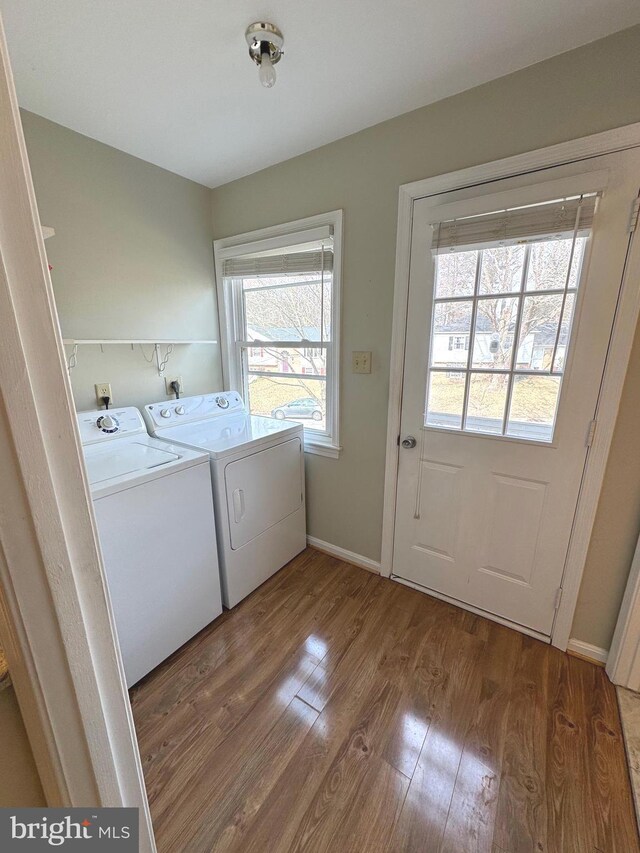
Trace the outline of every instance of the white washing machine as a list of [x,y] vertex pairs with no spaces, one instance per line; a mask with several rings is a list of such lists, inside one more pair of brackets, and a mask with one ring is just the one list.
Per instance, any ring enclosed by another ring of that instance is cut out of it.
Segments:
[[128,687],[134,684],[219,615],[222,609],[209,460],[208,454],[169,445],[148,435],[141,414],[135,407],[114,410],[82,412],[77,414],[107,580]]
[[292,422],[251,415],[246,411],[241,396],[234,391],[211,394],[145,405],[144,413],[150,433],[169,442],[208,451],[211,461],[215,511],[224,605],[230,608],[234,606],[306,547],[305,488],[304,479],[303,426]]

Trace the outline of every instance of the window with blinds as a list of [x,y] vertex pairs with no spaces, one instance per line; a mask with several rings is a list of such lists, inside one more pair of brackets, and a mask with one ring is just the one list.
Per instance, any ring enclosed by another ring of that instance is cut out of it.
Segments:
[[[592,194],[437,223],[433,227],[432,249],[435,267],[434,293],[425,417],[426,427],[457,430],[547,442],[552,441],[562,382],[571,342],[571,331],[586,244],[593,225],[598,197]],[[466,346],[456,346],[458,341],[469,341]]]
[[228,356],[235,383],[242,392],[252,414],[297,421],[304,424],[308,443],[336,447],[337,418],[336,281],[336,248],[334,223],[244,244],[219,252],[218,267],[221,271],[229,331]]

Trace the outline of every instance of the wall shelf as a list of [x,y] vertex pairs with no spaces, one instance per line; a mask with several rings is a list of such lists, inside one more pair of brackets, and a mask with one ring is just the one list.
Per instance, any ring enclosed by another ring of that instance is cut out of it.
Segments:
[[84,345],[150,345],[154,346],[159,345],[163,346],[168,345],[212,344],[217,344],[218,340],[205,340],[155,339],[72,339],[66,338],[62,340],[65,346]]
[[[150,361],[144,354],[142,347],[146,345],[154,347],[154,353],[159,377],[163,377],[166,366],[174,347],[180,345],[214,345],[219,343],[215,340],[158,339],[77,339],[63,338],[63,345],[73,348],[67,360],[67,368],[70,375],[77,364],[78,352],[78,346],[97,345],[101,347],[108,345],[128,345],[133,349],[135,345],[139,345],[146,360]],[[163,357],[160,352],[160,347],[166,347],[166,351]]]

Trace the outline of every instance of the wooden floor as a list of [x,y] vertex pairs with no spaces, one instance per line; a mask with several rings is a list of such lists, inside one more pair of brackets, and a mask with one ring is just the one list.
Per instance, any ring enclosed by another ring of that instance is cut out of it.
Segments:
[[614,690],[603,670],[513,631],[385,579],[308,549],[233,611],[225,614],[134,689],[132,699],[159,853],[325,851],[332,853],[387,851],[521,853],[633,853],[639,849]]

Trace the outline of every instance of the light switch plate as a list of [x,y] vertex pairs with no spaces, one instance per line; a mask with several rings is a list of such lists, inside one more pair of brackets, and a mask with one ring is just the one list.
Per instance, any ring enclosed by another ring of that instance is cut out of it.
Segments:
[[371,357],[372,355],[370,351],[352,351],[352,373],[371,374]]

